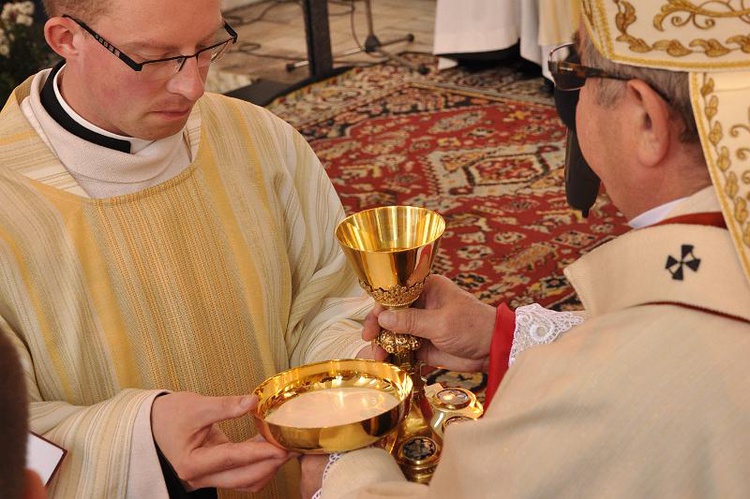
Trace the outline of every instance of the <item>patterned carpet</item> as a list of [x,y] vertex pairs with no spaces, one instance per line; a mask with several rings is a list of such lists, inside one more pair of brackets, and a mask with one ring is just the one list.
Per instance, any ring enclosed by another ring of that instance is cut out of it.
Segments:
[[[423,76],[391,64],[355,69],[282,97],[267,106],[302,132],[322,160],[349,214],[375,206],[402,204],[422,206],[437,211],[446,218],[447,226],[433,270],[447,276],[489,304],[508,303],[512,308],[535,302],[557,310],[581,307],[561,269],[587,251],[627,230],[623,218],[605,196],[601,196],[587,220],[567,207],[564,195],[563,172],[565,130],[556,115],[552,98],[542,90],[543,80],[519,61],[475,71],[458,68],[437,72],[435,58],[421,54],[407,55],[433,69]],[[485,380],[479,375],[437,371],[429,380],[466,385],[480,392]]]

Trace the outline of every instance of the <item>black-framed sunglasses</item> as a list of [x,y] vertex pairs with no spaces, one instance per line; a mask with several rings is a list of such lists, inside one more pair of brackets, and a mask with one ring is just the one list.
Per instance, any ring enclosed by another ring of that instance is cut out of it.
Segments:
[[578,90],[584,86],[587,78],[602,78],[626,81],[633,79],[632,77],[616,75],[601,69],[585,66],[569,60],[569,56],[575,49],[575,43],[567,43],[556,47],[550,53],[548,59],[548,68],[552,76],[556,87],[561,90]]
[[216,61],[223,55],[230,44],[236,43],[238,36],[237,32],[225,21],[223,27],[229,38],[199,50],[191,55],[180,55],[172,57],[137,62],[112,44],[82,21],[68,15],[62,16],[72,20],[92,36],[99,43],[133,70],[142,73],[144,77],[157,80],[169,79],[180,71],[188,59],[195,58],[199,67],[205,67]]

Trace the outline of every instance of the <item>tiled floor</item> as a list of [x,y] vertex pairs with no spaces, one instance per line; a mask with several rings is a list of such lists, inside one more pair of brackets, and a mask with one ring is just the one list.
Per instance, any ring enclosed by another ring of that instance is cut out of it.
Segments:
[[[306,79],[311,75],[308,66],[301,66],[289,71],[287,64],[307,60],[307,52],[303,12],[300,2],[293,0],[266,0],[226,12],[225,16],[239,34],[238,44],[217,64],[218,69],[209,81],[209,87],[216,91],[224,91],[262,79],[287,84],[292,84]],[[435,0],[371,0],[373,32],[381,43],[403,38],[410,33],[415,37],[411,43],[405,41],[385,46],[387,50],[396,53],[403,51],[432,52],[435,11]],[[344,56],[363,45],[368,34],[365,0],[328,0],[329,26],[335,68],[354,64],[371,63],[379,59],[361,52]]]

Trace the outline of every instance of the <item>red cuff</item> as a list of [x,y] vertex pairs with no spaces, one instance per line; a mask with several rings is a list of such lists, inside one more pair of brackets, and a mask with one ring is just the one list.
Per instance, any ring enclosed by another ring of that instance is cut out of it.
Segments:
[[490,350],[490,358],[487,385],[485,392],[485,408],[489,406],[496,391],[502,379],[508,368],[508,363],[511,350],[515,325],[515,312],[511,310],[504,302],[497,307],[496,316],[496,320],[493,333]]

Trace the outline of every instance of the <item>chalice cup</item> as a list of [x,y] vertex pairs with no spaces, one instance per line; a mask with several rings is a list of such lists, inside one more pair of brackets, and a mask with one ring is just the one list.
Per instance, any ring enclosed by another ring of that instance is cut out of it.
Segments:
[[[407,309],[421,294],[432,267],[445,227],[445,221],[441,215],[427,209],[409,206],[389,206],[365,210],[347,217],[337,227],[336,236],[363,289],[378,303],[388,309]],[[400,430],[386,444],[386,448],[394,454],[406,476],[413,481],[425,483],[430,479],[438,460],[442,439],[431,426],[429,420],[432,415],[424,396],[424,381],[421,374],[421,366],[416,359],[416,352],[421,344],[420,338],[407,334],[400,334],[382,329],[376,341],[390,355],[389,361],[409,373],[413,381],[412,404]]]

